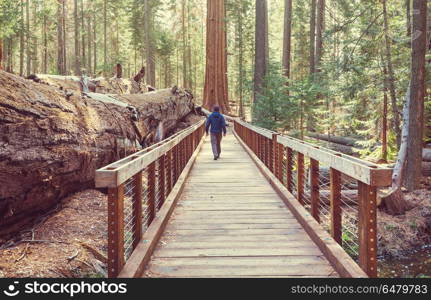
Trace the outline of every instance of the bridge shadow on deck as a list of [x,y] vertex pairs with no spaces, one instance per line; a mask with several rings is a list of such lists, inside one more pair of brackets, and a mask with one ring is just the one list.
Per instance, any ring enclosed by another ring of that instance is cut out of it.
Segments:
[[301,226],[237,140],[230,132],[223,142],[221,160],[214,161],[208,136],[185,184],[184,189],[172,216],[144,273],[144,277],[327,277],[338,277],[337,273],[316,245]]

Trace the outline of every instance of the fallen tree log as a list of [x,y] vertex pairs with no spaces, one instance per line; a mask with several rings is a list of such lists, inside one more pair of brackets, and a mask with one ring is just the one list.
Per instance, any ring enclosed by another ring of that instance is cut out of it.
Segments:
[[327,135],[310,132],[309,131],[308,136],[309,136],[316,139],[325,141],[346,146],[355,147],[359,147],[358,142],[360,142],[360,140],[348,137],[330,136]]
[[344,154],[354,156],[358,156],[358,153],[361,149],[350,146],[347,146],[342,144],[332,143],[334,142],[323,141],[319,139],[312,137],[308,136],[305,138],[309,138],[312,142],[326,147],[332,150],[343,153]]
[[77,76],[66,76],[42,74],[32,75],[26,78],[35,81],[33,82],[49,85],[70,92],[90,92],[106,94],[142,94],[155,89],[148,86],[144,83],[145,73],[145,68],[142,68],[136,76],[130,79],[125,79],[121,77],[121,65],[116,67],[117,72],[115,76],[111,78],[92,78],[84,76],[81,77]]
[[65,95],[64,91],[28,80],[0,71],[0,234],[16,231],[23,224],[54,206],[63,198],[69,194],[93,186],[95,170],[115,161],[128,154],[153,143],[174,131],[177,123],[182,121],[194,112],[193,95],[180,89],[165,90],[141,95],[112,95],[90,94],[82,96],[78,93]]

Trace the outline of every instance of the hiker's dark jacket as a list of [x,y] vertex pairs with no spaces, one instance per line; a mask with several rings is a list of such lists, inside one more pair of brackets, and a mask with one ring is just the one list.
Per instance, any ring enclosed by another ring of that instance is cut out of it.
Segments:
[[213,112],[208,118],[206,122],[206,132],[208,133],[210,129],[211,134],[212,133],[217,134],[222,132],[226,134],[227,130],[226,129],[226,123],[225,119],[221,113],[217,112]]

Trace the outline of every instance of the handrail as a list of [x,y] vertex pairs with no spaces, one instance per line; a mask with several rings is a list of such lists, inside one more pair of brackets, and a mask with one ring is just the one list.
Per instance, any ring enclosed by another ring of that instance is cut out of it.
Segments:
[[151,147],[150,150],[145,149],[98,170],[96,173],[96,188],[112,188],[117,187],[155,161],[178,144],[187,136],[194,132],[199,128],[203,126],[204,122],[203,120],[194,125],[159,143],[158,143],[156,147]]
[[377,277],[377,189],[391,184],[392,169],[386,168],[330,150],[326,149],[252,125],[235,118],[234,125],[235,132],[239,137],[274,176],[277,181],[288,190],[316,221],[329,230],[332,238],[346,250],[350,255],[359,260],[359,266],[371,277]]
[[128,260],[142,240],[143,235],[153,222],[157,214],[176,187],[181,174],[202,142],[205,133],[204,120],[203,120],[155,145],[131,155],[96,171],[95,182],[97,188],[108,188],[108,276],[112,278],[118,276]]
[[329,167],[337,170],[351,177],[371,186],[390,186],[392,179],[391,180],[392,169],[388,168],[350,156],[332,150],[317,146],[301,140],[286,136],[279,135],[278,133],[265,129],[257,127],[240,120],[236,120],[236,122],[249,129],[269,139],[273,139],[273,134],[278,135],[278,142],[284,146],[290,148],[294,151],[300,152],[303,154],[321,162],[329,165]]

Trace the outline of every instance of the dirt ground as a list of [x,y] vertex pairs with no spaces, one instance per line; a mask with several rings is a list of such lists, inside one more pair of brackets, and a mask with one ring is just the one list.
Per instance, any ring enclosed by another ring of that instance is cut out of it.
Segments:
[[107,203],[105,195],[95,190],[86,190],[69,197],[62,201],[55,211],[40,219],[38,224],[32,228],[20,233],[14,241],[10,241],[0,247],[0,277],[52,277],[56,278],[65,277],[69,278],[78,277],[102,277],[106,275],[105,267],[107,235],[106,236]]
[[422,246],[431,244],[431,178],[428,178],[423,181],[423,189],[410,193],[405,194],[406,199],[411,203],[413,208],[404,215],[400,216],[391,216],[383,212],[379,212],[378,219],[378,229],[379,237],[378,244],[379,255],[385,255],[397,258],[401,258],[410,251],[417,249]]

